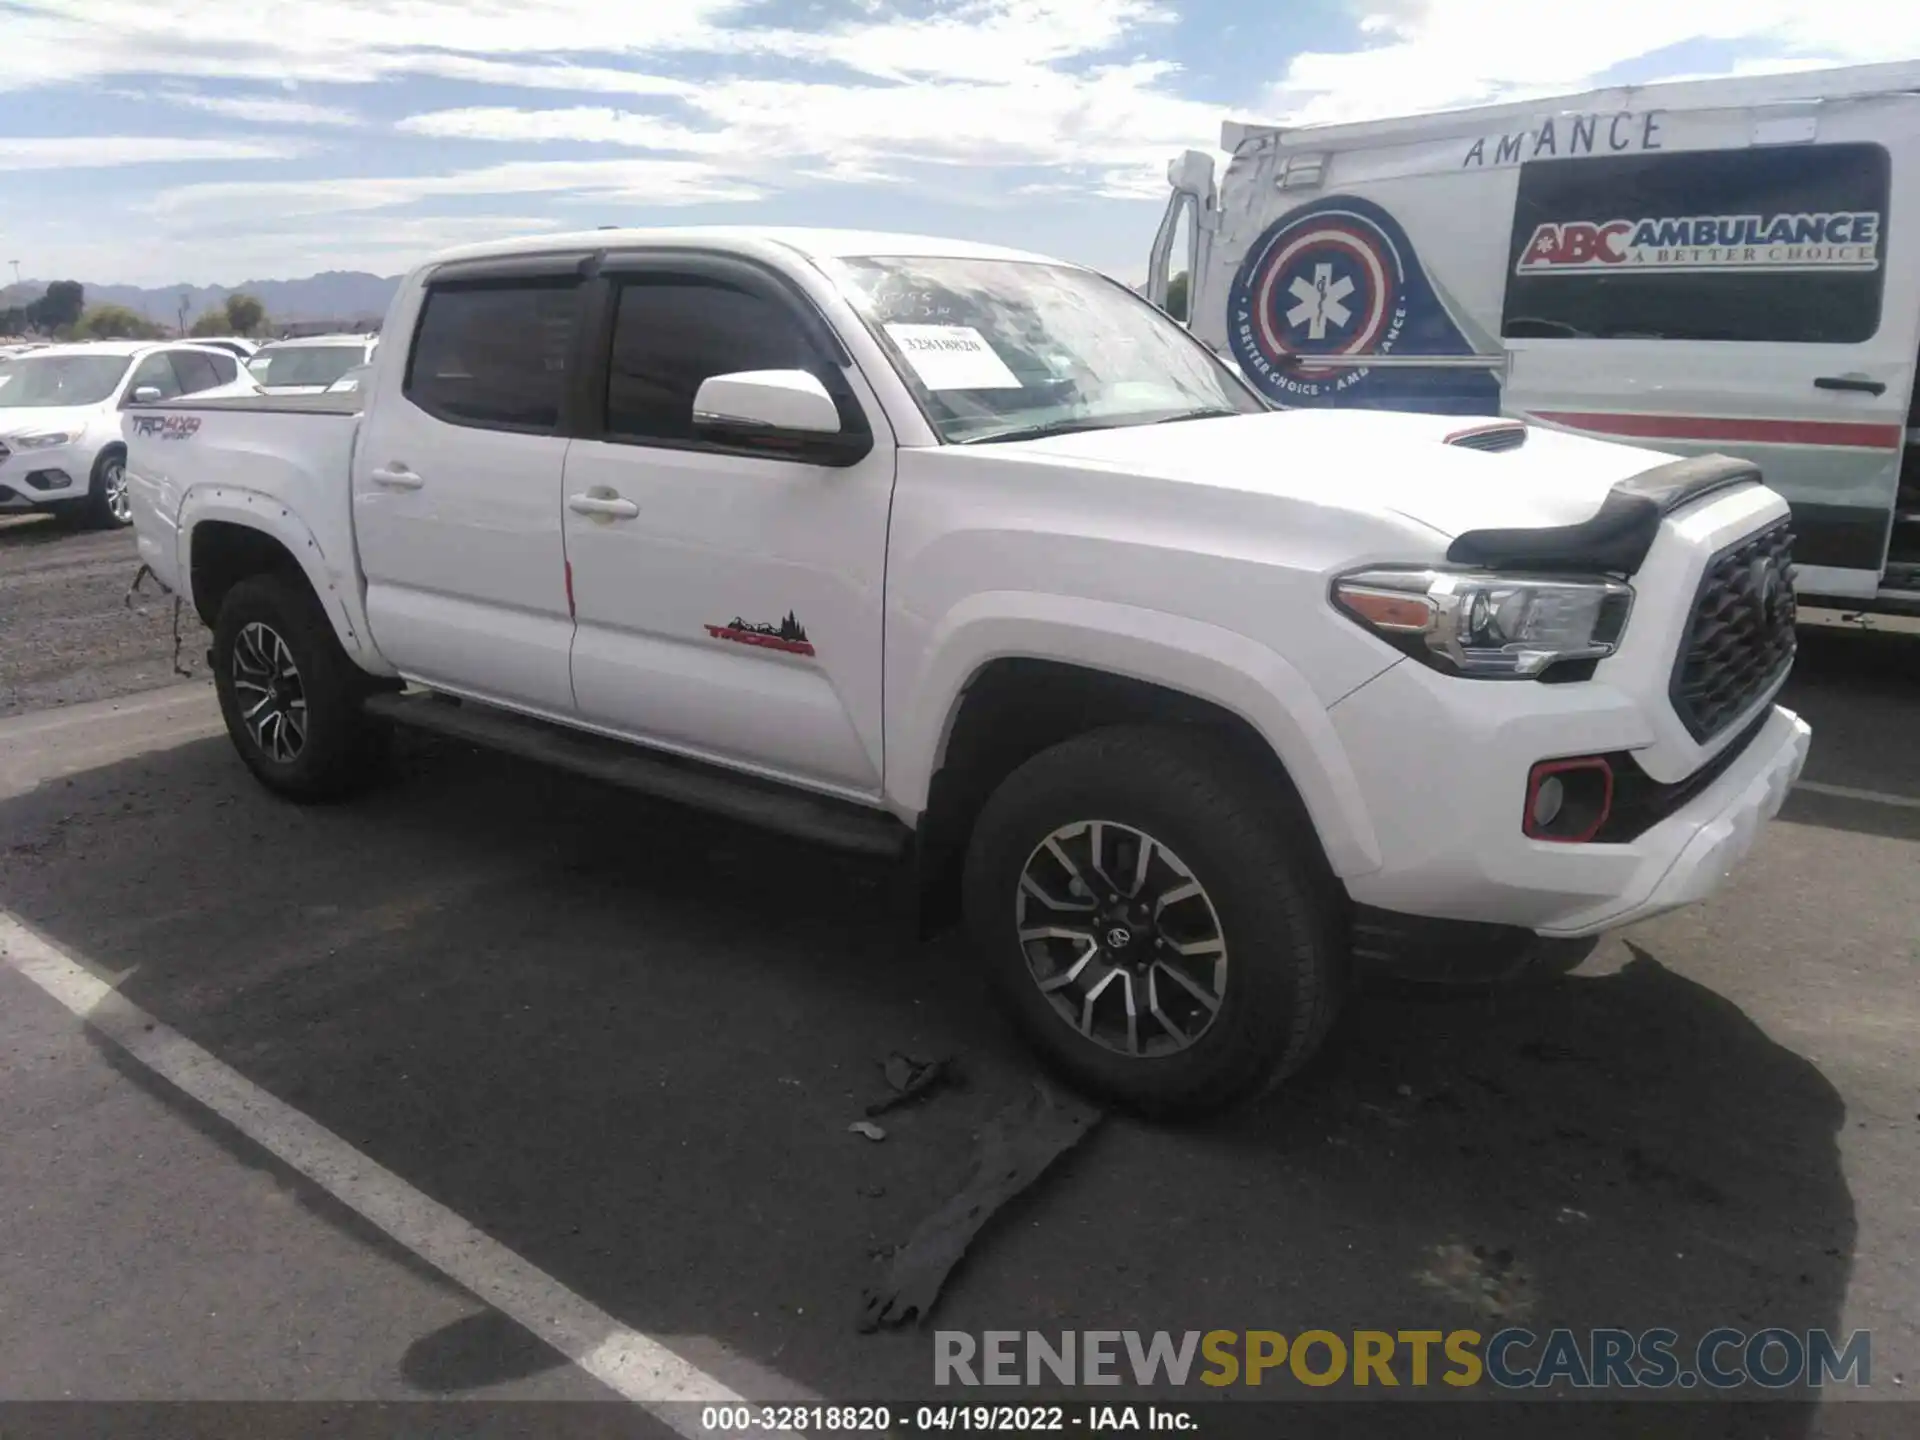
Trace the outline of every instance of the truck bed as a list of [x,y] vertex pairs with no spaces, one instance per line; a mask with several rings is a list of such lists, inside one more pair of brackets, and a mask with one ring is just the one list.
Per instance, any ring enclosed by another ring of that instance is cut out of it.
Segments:
[[131,407],[132,411],[174,411],[179,410],[306,414],[358,415],[363,408],[364,390],[332,393],[275,396],[263,394],[200,399],[190,396]]
[[[292,396],[189,397],[128,408],[121,421],[141,556],[162,583],[180,591],[188,579],[182,534],[202,519],[236,521],[264,529],[313,570],[310,576],[317,594],[357,595],[349,479],[364,397],[357,392]],[[349,622],[359,631],[364,623],[355,615]]]

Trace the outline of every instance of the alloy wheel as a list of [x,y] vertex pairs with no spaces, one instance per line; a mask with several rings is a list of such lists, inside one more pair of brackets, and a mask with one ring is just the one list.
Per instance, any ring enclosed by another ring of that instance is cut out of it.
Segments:
[[1138,828],[1107,821],[1079,821],[1056,829],[1033,850],[1023,867],[1015,898],[1017,931],[1033,980],[1059,1016],[1088,1039],[1117,1054],[1144,1059],[1173,1054],[1192,1046],[1211,1027],[1225,998],[1229,952],[1212,898],[1175,851]]
[[116,459],[108,461],[103,471],[104,494],[108,511],[117,523],[124,525],[131,522],[131,507],[124,462]]
[[300,756],[307,740],[308,712],[303,682],[288,645],[268,624],[257,621],[246,624],[235,639],[230,666],[230,676],[243,723],[263,754],[276,762],[290,763]]

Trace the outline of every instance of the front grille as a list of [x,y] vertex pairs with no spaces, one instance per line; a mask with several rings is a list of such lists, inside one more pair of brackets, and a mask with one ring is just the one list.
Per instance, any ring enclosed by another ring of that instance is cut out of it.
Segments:
[[1796,612],[1793,587],[1792,532],[1786,520],[1715,555],[1704,574],[1669,687],[1672,706],[1692,736],[1703,743],[1720,734],[1784,676],[1794,659]]

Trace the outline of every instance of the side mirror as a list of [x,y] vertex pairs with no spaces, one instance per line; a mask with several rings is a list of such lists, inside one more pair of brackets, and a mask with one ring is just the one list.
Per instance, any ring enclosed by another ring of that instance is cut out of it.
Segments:
[[134,403],[141,404],[151,404],[160,402],[163,398],[160,387],[148,385],[135,388],[131,397]]
[[769,370],[742,372],[710,377],[700,385],[693,404],[695,427],[780,431],[809,435],[840,434],[838,410],[823,384],[809,372]]
[[819,378],[803,370],[765,370],[712,376],[702,382],[695,396],[692,419],[696,435],[702,440],[811,463],[843,466],[855,463],[873,448],[870,435],[843,430],[837,405]]

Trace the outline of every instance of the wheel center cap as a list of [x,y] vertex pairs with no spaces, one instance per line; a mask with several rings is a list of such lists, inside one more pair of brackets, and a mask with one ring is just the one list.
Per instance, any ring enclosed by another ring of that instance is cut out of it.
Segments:
[[1131,947],[1134,939],[1133,931],[1124,926],[1114,925],[1106,933],[1106,944],[1112,950],[1123,951]]

